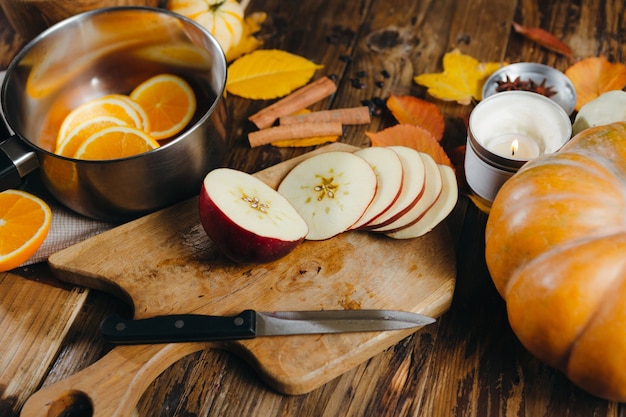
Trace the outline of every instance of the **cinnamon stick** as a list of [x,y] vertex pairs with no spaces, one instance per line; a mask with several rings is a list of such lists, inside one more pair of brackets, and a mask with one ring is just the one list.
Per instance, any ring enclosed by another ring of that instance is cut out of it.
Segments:
[[304,86],[278,101],[272,104],[249,117],[249,120],[255,124],[260,129],[265,129],[272,125],[278,118],[294,113],[311,105],[334,93],[337,88],[336,84],[328,77],[323,77],[315,81]]
[[306,138],[320,136],[338,136],[343,134],[343,125],[338,122],[328,122],[324,123],[301,123],[272,127],[249,133],[248,138],[251,147],[257,147],[281,140]]
[[338,122],[344,125],[348,125],[369,124],[371,121],[369,107],[365,106],[359,107],[318,111],[304,114],[291,115],[280,117],[280,125],[285,125],[297,123],[302,123],[313,122],[317,123],[324,122]]

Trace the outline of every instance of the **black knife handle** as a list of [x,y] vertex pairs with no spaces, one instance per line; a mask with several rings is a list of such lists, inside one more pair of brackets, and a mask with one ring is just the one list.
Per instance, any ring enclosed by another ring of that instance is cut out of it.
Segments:
[[246,310],[238,315],[232,317],[201,315],[188,314],[159,316],[151,318],[135,320],[128,320],[116,315],[109,316],[101,323],[101,333],[107,341],[118,344],[142,344],[210,341],[249,339],[256,337],[256,313],[252,310]]

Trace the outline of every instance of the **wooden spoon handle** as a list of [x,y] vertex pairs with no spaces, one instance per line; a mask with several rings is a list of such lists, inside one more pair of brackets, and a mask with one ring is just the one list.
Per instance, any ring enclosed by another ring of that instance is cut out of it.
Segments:
[[36,392],[26,401],[21,413],[21,417],[59,417],[78,410],[83,414],[95,417],[131,417],[141,396],[152,381],[173,363],[187,355],[209,347],[209,343],[178,343],[174,344],[116,346],[109,353],[93,364],[79,372],[63,380],[59,381]]

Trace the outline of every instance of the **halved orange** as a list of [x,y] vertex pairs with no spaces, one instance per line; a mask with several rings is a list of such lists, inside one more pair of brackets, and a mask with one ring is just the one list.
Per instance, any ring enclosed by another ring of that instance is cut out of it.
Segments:
[[44,241],[49,231],[52,217],[52,213],[48,205],[41,199],[29,193],[23,191],[10,189],[0,193],[0,272],[8,271],[21,265],[34,255]]
[[135,155],[155,149],[159,147],[159,143],[148,134],[139,129],[127,126],[112,126],[99,131],[88,138],[83,142],[76,152],[74,157],[78,159],[97,160],[105,160],[123,158]]
[[59,137],[57,143],[55,153],[62,156],[73,157],[80,146],[85,140],[95,133],[108,127],[115,126],[123,126],[128,125],[124,120],[110,116],[99,116],[86,120],[74,128],[63,138]]
[[59,130],[57,142],[62,142],[70,131],[85,121],[100,116],[108,116],[117,118],[123,120],[129,125],[140,129],[143,128],[143,122],[141,116],[133,106],[129,104],[126,98],[121,98],[120,95],[107,95],[84,103],[72,110],[64,119]]
[[171,137],[184,129],[193,117],[196,109],[196,98],[192,88],[183,78],[170,74],[161,74],[150,78],[139,85],[130,93],[130,97],[142,106],[148,115],[150,122],[150,135],[157,140]]

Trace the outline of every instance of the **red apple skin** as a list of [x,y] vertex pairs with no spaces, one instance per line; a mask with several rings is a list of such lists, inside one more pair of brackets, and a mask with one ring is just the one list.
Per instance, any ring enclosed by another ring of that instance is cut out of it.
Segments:
[[235,223],[213,203],[203,185],[200,192],[198,204],[200,221],[206,233],[220,251],[231,260],[238,263],[268,263],[284,257],[303,241],[304,237],[295,241],[286,241],[257,235],[241,227]]

